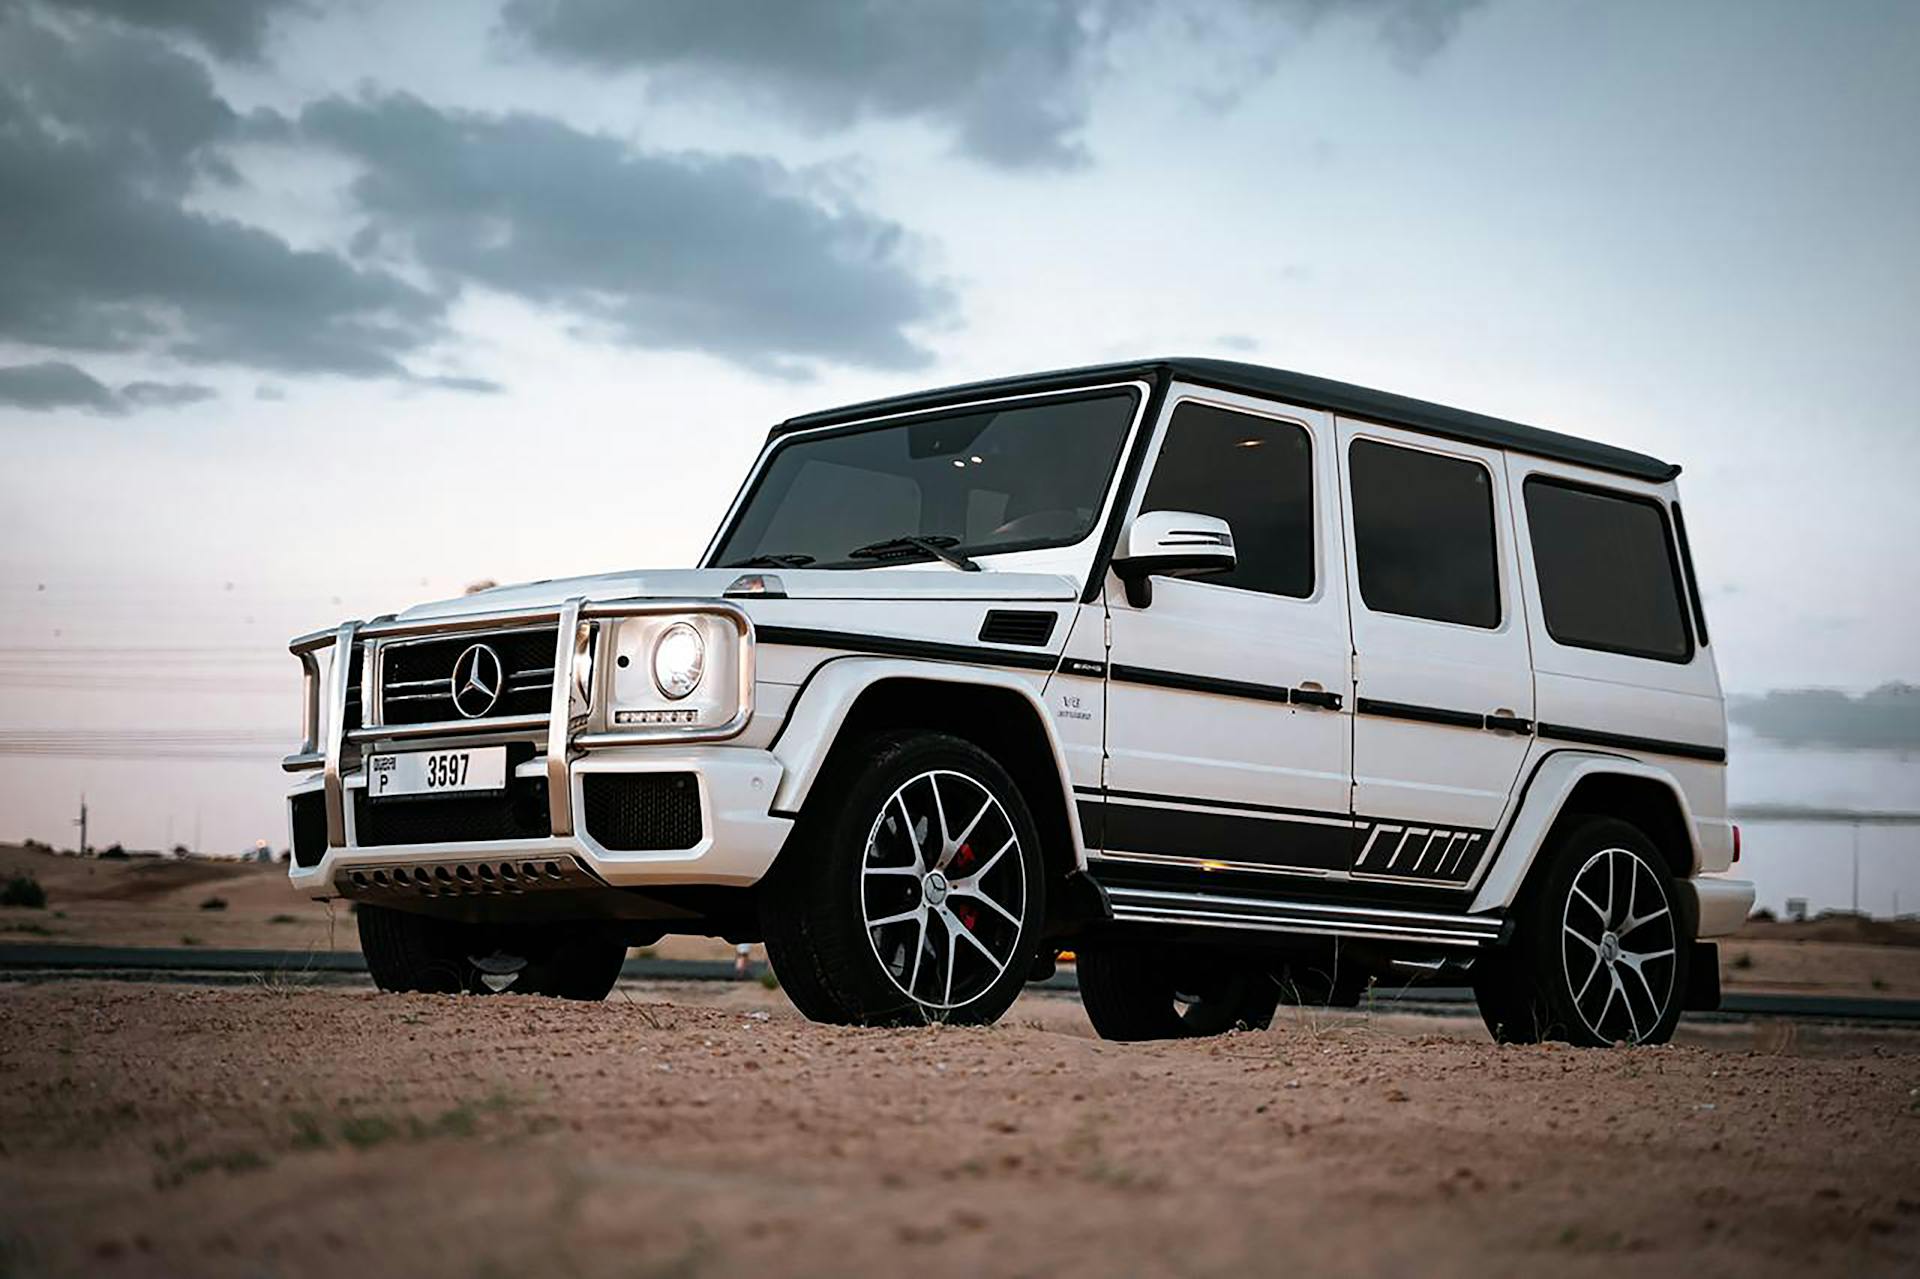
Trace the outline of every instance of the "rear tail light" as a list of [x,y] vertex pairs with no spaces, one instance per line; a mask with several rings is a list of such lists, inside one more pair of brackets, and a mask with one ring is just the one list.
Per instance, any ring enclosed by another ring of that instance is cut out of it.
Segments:
[[1732,824],[1732,864],[1739,863],[1741,856],[1741,836],[1740,827],[1736,824]]

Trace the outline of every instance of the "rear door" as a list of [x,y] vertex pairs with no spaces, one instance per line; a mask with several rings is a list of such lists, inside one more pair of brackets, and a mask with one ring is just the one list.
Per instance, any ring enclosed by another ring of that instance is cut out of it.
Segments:
[[1355,654],[1353,757],[1356,834],[1351,871],[1356,878],[1447,886],[1468,884],[1484,856],[1529,748],[1534,699],[1529,641],[1501,452],[1341,418],[1338,428],[1348,551],[1346,562]]

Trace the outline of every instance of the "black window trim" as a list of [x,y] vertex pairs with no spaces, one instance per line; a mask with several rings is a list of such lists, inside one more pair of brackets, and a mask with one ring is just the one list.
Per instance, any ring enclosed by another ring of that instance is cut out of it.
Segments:
[[1311,425],[1276,403],[1271,413],[1193,393],[1180,393],[1171,397],[1160,415],[1164,428],[1158,422],[1150,435],[1148,456],[1136,480],[1140,509],[1131,513],[1136,516],[1147,511],[1146,501],[1168,439],[1172,436],[1175,417],[1182,406],[1190,403],[1268,422],[1280,423],[1299,429],[1306,439],[1308,454],[1312,583],[1306,595],[1296,595],[1250,588],[1227,582],[1209,581],[1203,577],[1184,579],[1185,583],[1307,605],[1323,598],[1324,590],[1321,525],[1322,508],[1316,443]]
[[[1106,529],[1116,523],[1119,506],[1104,504],[1118,502],[1117,485],[1124,483],[1128,463],[1147,420],[1145,414],[1155,397],[1157,389],[1141,381],[1123,381],[950,403],[919,410],[882,415],[851,422],[773,433],[755,460],[754,466],[701,558],[701,568],[725,568],[719,557],[765,480],[775,456],[790,445],[915,424],[924,421],[963,415],[998,405],[1027,407],[1047,403],[1066,403],[1124,395],[1131,398],[1131,417],[1103,487],[1103,513],[1085,535],[1070,542],[1042,539],[978,549],[963,545],[956,550],[983,556],[1025,551],[1066,549],[1092,542],[1102,545]],[[836,566],[822,565],[830,571],[862,572],[873,564]]]
[[[1347,514],[1352,554],[1354,592],[1359,598],[1360,606],[1376,616],[1397,618],[1428,625],[1445,626],[1478,633],[1497,633],[1504,629],[1509,621],[1505,585],[1507,562],[1502,553],[1500,509],[1505,495],[1498,487],[1499,481],[1492,466],[1482,458],[1420,443],[1370,434],[1363,427],[1352,436],[1341,462],[1345,482]],[[1358,519],[1352,498],[1352,449],[1363,442],[1432,455],[1479,466],[1489,476],[1488,509],[1494,556],[1495,621],[1486,626],[1376,608],[1367,600],[1359,563]]]
[[1697,580],[1682,508],[1678,500],[1669,503],[1673,526],[1673,532],[1678,545],[1686,588],[1691,604],[1691,611],[1699,648],[1706,648],[1711,645],[1704,610],[1704,606]]
[[[1522,483],[1522,506],[1526,512],[1528,542],[1532,558],[1536,592],[1540,592],[1542,626],[1555,644],[1565,648],[1597,652],[1682,666],[1691,664],[1703,645],[1697,642],[1685,587],[1683,567],[1676,548],[1675,528],[1667,504],[1658,497],[1537,471],[1527,475]],[[1680,623],[1687,645],[1684,657],[1613,645],[1564,639],[1555,632],[1547,613],[1544,594],[1540,589],[1538,556],[1533,547],[1534,532],[1531,508],[1527,501],[1527,491],[1536,483],[1598,497],[1624,500],[1652,508],[1660,517],[1672,580],[1678,597]]]

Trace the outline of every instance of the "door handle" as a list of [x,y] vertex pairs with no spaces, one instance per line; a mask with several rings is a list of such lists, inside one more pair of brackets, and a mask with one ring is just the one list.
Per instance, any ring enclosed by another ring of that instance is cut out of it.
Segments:
[[1496,712],[1485,716],[1483,722],[1486,729],[1494,731],[1505,731],[1520,734],[1532,734],[1534,726],[1532,720],[1505,712]]
[[1290,691],[1289,699],[1293,704],[1312,706],[1332,710],[1340,710],[1343,698],[1337,693],[1307,685],[1295,688]]

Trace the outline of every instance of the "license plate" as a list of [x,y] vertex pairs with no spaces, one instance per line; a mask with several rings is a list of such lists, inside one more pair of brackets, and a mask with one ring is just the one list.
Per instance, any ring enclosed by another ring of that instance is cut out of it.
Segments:
[[368,759],[368,791],[370,798],[379,798],[504,790],[506,786],[507,749],[503,746],[376,755]]

